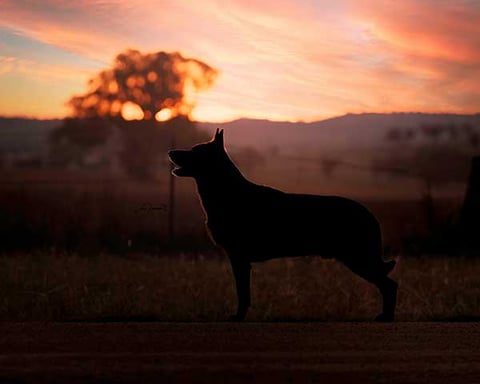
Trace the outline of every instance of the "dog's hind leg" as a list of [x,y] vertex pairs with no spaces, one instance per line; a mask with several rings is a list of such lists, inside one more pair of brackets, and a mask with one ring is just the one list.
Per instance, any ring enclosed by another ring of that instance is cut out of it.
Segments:
[[231,263],[236,285],[236,289],[238,302],[237,313],[234,315],[230,316],[229,321],[243,321],[246,316],[248,309],[250,305],[250,276],[251,266],[249,262],[241,261],[231,258]]
[[379,290],[382,296],[383,304],[383,311],[375,319],[375,321],[384,322],[390,322],[394,320],[398,285],[395,281],[388,277],[387,275],[393,267],[394,263],[386,263],[380,259],[372,265],[363,265],[350,261],[345,263],[346,266],[359,276],[376,286]]
[[394,321],[394,317],[396,304],[398,284],[393,280],[387,276],[383,276],[376,279],[371,282],[378,287],[382,296],[383,302],[383,309],[382,313],[378,315],[375,319],[375,321],[382,322],[389,322]]

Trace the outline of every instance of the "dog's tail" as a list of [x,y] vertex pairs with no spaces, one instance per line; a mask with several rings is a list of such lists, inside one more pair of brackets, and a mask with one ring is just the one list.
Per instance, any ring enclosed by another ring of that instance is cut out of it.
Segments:
[[384,269],[385,275],[388,275],[394,268],[396,264],[396,262],[395,260],[391,260],[389,261],[384,263]]

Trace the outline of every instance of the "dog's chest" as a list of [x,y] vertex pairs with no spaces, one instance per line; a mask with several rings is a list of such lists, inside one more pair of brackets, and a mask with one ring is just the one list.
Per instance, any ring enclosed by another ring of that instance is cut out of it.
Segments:
[[230,245],[238,242],[245,241],[245,236],[249,233],[252,228],[251,214],[248,207],[245,207],[240,204],[234,205],[231,204],[223,206],[216,206],[215,209],[207,209],[204,207],[206,218],[206,225],[210,235],[214,241],[216,243],[222,246]]

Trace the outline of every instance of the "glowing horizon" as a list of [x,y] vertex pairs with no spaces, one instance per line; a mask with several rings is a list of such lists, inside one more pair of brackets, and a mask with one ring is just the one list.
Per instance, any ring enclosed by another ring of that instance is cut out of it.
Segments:
[[47,0],[40,5],[20,0],[0,0],[0,115],[45,118],[62,118],[70,113],[65,104],[72,95],[85,93],[87,80],[101,70],[109,67],[115,55],[127,48],[136,48],[143,52],[178,51],[186,56],[201,59],[221,72],[211,89],[198,94],[192,117],[199,121],[221,122],[243,117],[292,121],[312,121],[350,113],[375,112],[480,113],[480,4],[466,0],[453,2],[428,0],[421,2],[410,0],[395,3],[370,0],[358,2],[344,0],[335,2],[300,0],[267,0],[260,3],[249,3],[239,0],[208,0],[192,4],[186,0],[165,0],[160,8],[155,1],[126,0],[69,2],[56,0]]

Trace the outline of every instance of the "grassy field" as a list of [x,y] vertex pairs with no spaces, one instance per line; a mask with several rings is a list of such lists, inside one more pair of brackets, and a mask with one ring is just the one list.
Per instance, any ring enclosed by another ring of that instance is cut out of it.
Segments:
[[[168,227],[169,212],[174,208],[169,206],[168,184],[164,182],[140,183],[125,179],[112,179],[82,174],[74,176],[70,173],[46,173],[33,172],[25,174],[0,175],[0,252],[25,251],[54,248],[87,255],[98,252],[119,253],[127,250],[144,253],[161,253],[172,250],[181,251],[204,251],[211,248],[211,242],[206,235],[204,225],[205,219],[198,200],[194,184],[191,180],[178,180],[176,187],[176,202],[174,206],[175,230],[175,244],[169,236]],[[456,219],[461,206],[461,199],[436,198],[429,206],[423,197],[411,200],[392,200],[386,199],[360,200],[376,215],[382,226],[384,245],[396,253],[415,252],[420,254],[432,251],[423,247],[425,236],[433,243],[444,234],[435,236],[434,230],[442,229],[450,218]]]
[[[84,258],[74,254],[59,254],[52,252],[38,252],[3,255],[0,259],[0,321],[33,321],[145,320],[166,321],[223,321],[235,308],[235,297],[230,267],[223,256],[214,252],[201,255],[175,254],[154,257],[140,254],[121,257],[101,254]],[[248,317],[248,321],[362,321],[371,319],[380,310],[380,298],[376,290],[336,262],[313,258],[291,258],[271,261],[254,265],[252,283],[252,307]],[[426,258],[400,258],[392,275],[400,284],[397,317],[398,321],[435,321],[480,318],[480,259]]]

